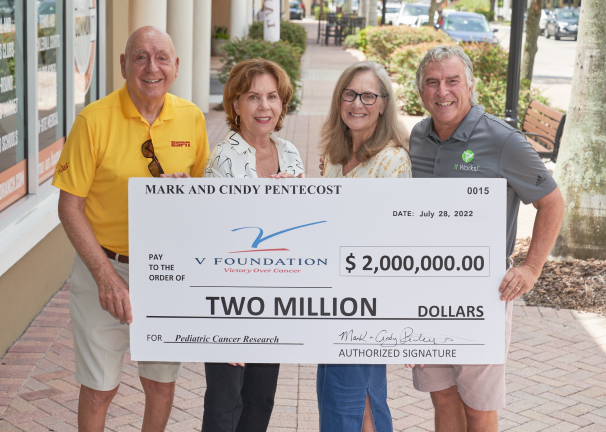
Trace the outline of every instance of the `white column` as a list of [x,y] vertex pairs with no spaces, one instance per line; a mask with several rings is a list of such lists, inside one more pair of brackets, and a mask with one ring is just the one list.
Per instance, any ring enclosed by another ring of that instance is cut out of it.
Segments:
[[254,0],[247,0],[247,25],[248,27],[253,24],[253,15],[254,3],[253,5]]
[[373,26],[377,26],[378,24],[377,3],[373,0],[369,0],[367,6],[367,15],[368,13],[367,25]]
[[138,28],[148,25],[154,26],[166,31],[167,25],[167,0],[129,0],[129,33],[131,33]]
[[262,0],[253,0],[254,14],[255,14],[254,19],[254,21],[257,21],[257,18],[258,14],[262,7]]
[[231,7],[230,14],[231,18],[230,23],[230,35],[232,40],[238,38],[245,38],[248,33],[247,14],[247,10],[248,0],[231,0]]
[[192,96],[192,102],[195,104],[205,113],[209,112],[210,80],[211,40],[211,26],[212,0],[196,0],[194,5],[193,20],[195,23],[193,30],[193,73]]
[[173,41],[176,53],[179,58],[179,66],[178,75],[169,92],[186,100],[192,100],[193,53],[194,32],[194,0],[168,0],[167,19],[167,30]]

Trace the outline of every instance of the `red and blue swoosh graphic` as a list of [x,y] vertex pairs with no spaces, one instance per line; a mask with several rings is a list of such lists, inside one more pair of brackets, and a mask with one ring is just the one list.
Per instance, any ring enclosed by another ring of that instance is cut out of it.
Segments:
[[258,227],[244,227],[233,229],[232,232],[233,232],[245,229],[258,229],[259,233],[257,237],[252,244],[252,250],[236,251],[228,253],[260,252],[263,251],[267,252],[270,251],[288,251],[290,250],[285,248],[263,249],[258,249],[258,245],[263,242],[269,239],[288,232],[306,227],[323,223],[325,223],[328,221],[319,221],[294,227],[290,228],[268,235],[264,237],[264,232],[262,228]]

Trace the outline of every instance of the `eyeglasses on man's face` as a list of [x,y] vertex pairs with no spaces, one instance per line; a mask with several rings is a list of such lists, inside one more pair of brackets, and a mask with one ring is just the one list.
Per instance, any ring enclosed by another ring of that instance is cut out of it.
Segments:
[[372,93],[363,93],[359,94],[352,90],[348,89],[344,89],[341,94],[341,99],[347,102],[354,102],[357,97],[360,97],[360,101],[365,105],[374,105],[378,97],[385,97],[383,96]]

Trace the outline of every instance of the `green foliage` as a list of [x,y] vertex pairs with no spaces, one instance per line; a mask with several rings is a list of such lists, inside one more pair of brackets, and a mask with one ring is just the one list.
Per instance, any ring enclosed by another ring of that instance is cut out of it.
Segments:
[[365,30],[365,41],[364,50],[368,58],[374,60],[381,62],[386,59],[399,47],[406,45],[411,45],[429,42],[448,42],[452,39],[443,31],[428,27],[415,28],[407,26],[382,26],[380,27],[367,27]]
[[[316,20],[320,20],[319,19],[321,8],[322,7],[318,6],[314,9],[314,16]],[[330,10],[328,6],[324,6],[324,15],[328,15],[330,12]]]
[[415,84],[414,76],[409,76],[403,83],[401,87],[397,90],[397,96],[404,104],[403,111],[410,115],[426,115],[427,113],[425,109],[424,109]]
[[493,11],[485,11],[481,10],[483,11],[475,11],[478,13],[484,15],[489,22],[495,21],[494,20],[495,16],[495,12]]
[[287,42],[281,41],[274,43],[268,41],[255,39],[240,39],[228,43],[224,45],[224,49],[227,55],[219,77],[220,82],[225,83],[233,66],[244,60],[260,58],[276,62],[284,69],[290,78],[294,93],[289,106],[290,109],[294,109],[298,106],[300,102],[297,97],[297,93],[301,72],[300,60],[302,53],[300,48]]
[[454,7],[457,11],[462,10],[472,12],[490,11],[490,4],[489,0],[460,0]]
[[367,46],[368,46],[367,35],[367,28],[361,29],[358,34],[359,39],[359,43],[358,47],[361,51],[366,52]]
[[354,34],[356,35],[347,35],[344,40],[344,44],[349,48],[359,48],[360,44],[360,38],[359,34]]
[[[302,53],[304,53],[306,49],[307,39],[307,33],[304,27],[298,24],[286,21],[280,21],[280,38],[281,40],[292,44],[300,48]],[[263,22],[256,22],[250,26],[248,36],[252,39],[263,39]]]
[[[503,116],[505,111],[508,53],[497,45],[480,43],[462,45],[463,49],[474,65],[474,76],[476,80],[475,90],[478,96],[479,103],[484,106],[485,112],[498,116]],[[421,100],[416,88],[415,80],[417,68],[428,50],[438,45],[444,45],[455,46],[454,41],[446,43],[428,42],[414,45],[404,46],[395,50],[384,63],[389,73],[397,77],[397,81],[400,86],[398,90],[398,96],[404,103],[403,111],[410,115],[417,115],[428,114],[422,107]],[[531,100],[535,99],[547,105],[547,99],[542,95],[540,90],[530,88],[530,82],[523,80],[520,87],[519,106],[519,115],[522,119]]]
[[214,39],[220,39],[229,40],[228,30],[227,27],[214,26]]

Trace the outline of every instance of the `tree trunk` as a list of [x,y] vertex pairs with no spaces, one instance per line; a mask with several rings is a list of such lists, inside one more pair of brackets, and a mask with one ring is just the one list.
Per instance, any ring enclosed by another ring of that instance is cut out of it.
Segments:
[[387,0],[382,0],[382,7],[381,24],[382,26],[386,25],[385,20],[386,22],[386,6]]
[[533,69],[535,56],[538,50],[538,46],[537,43],[540,32],[539,24],[541,13],[541,0],[533,0],[528,10],[526,26],[526,38],[525,42],[521,68],[521,79],[526,79],[532,82]]
[[368,10],[368,25],[372,26],[376,26],[378,25],[378,21],[377,6],[376,0],[368,0],[367,6]]
[[441,11],[443,5],[445,5],[447,0],[442,0],[439,4],[434,1],[436,0],[434,0],[430,2],[430,7],[428,12],[429,18],[428,25],[429,27],[433,27],[435,23],[434,20],[435,12],[439,10]]
[[434,24],[434,20],[435,12],[437,11],[438,7],[437,3],[434,0],[430,2],[430,5],[428,13],[429,17],[428,26],[433,28]]
[[495,10],[496,0],[490,0],[490,11],[495,12]]
[[346,0],[344,1],[343,12],[347,14],[351,14],[352,12],[352,0]]
[[602,19],[606,14],[606,3],[602,0],[583,0],[580,21],[571,96],[561,148],[557,162],[555,177],[563,193],[566,204],[566,210],[563,225],[552,254],[555,258],[606,259],[606,120],[606,75],[604,68],[606,61],[606,28]]
[[368,0],[359,0],[358,13],[358,17],[365,17],[367,22],[368,20],[367,10]]

